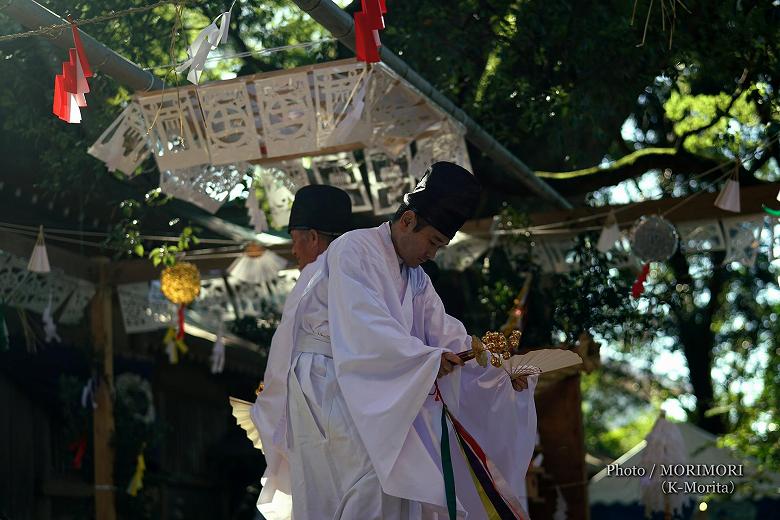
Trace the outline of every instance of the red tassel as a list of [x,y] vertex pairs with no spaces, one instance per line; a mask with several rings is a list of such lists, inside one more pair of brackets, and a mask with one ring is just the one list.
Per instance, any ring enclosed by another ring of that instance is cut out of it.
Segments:
[[644,264],[640,273],[637,279],[634,283],[632,287],[632,297],[636,299],[642,295],[644,291],[644,285],[650,270],[650,263]]
[[185,324],[184,305],[180,305],[178,311],[178,323],[179,327],[176,339],[180,340],[184,338],[185,334],[184,328]]
[[71,27],[74,40],[75,47],[81,66],[83,72],[85,77],[88,78],[93,76],[90,65],[79,34],[79,31],[76,24],[72,22]]
[[72,461],[72,465],[74,469],[81,469],[84,456],[86,452],[87,442],[86,435],[82,435],[78,440],[71,443],[68,447],[69,451],[74,451],[74,457]]

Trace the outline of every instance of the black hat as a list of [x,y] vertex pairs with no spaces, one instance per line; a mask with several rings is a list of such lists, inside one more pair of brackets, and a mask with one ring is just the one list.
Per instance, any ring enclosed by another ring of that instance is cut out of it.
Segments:
[[307,185],[297,191],[292,205],[288,228],[288,232],[294,229],[311,229],[330,234],[340,234],[350,230],[351,216],[352,210],[350,196],[344,191],[331,185]]
[[404,196],[404,203],[418,214],[437,230],[451,239],[455,234],[473,214],[479,201],[481,186],[475,177],[467,170],[453,163],[443,161],[435,163],[429,168],[413,191]]

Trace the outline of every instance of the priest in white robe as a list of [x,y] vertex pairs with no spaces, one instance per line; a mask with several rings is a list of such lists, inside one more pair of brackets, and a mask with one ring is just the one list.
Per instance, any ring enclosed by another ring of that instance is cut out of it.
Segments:
[[[289,358],[291,351],[287,332],[293,321],[293,313],[290,309],[296,309],[309,277],[317,270],[312,265],[319,256],[326,251],[332,240],[352,228],[352,214],[350,197],[345,191],[329,185],[308,185],[300,188],[296,193],[291,209],[288,230],[292,238],[292,252],[302,273],[285,301],[281,322],[273,339],[267,366],[289,365]],[[267,465],[266,471],[262,479],[263,489],[259,504],[266,504],[259,508],[265,511],[268,520],[290,518],[291,506],[287,450],[279,447],[272,437],[276,425],[268,421],[277,421],[286,409],[286,371],[283,375],[274,370],[266,370],[260,392],[250,412],[252,421],[260,438]]]
[[[440,448],[442,403],[434,397],[435,382],[448,409],[472,435],[492,461],[493,476],[513,494],[505,498],[520,510],[525,488],[524,481],[536,438],[536,415],[533,400],[534,378],[512,382],[503,370],[492,367],[484,369],[471,362],[464,365],[455,354],[470,349],[472,340],[461,323],[447,314],[440,299],[420,264],[434,257],[437,250],[448,243],[474,210],[479,197],[479,183],[467,170],[451,163],[434,163],[412,193],[407,194],[392,223],[344,234],[303,273],[274,340],[266,374],[266,389],[275,404],[262,410],[260,429],[269,465],[258,507],[268,519],[290,518],[283,500],[292,492],[292,515],[295,520],[336,519],[449,519]],[[452,514],[472,520],[489,518],[464,459],[454,440],[450,443],[457,499]],[[522,511],[513,518],[526,518]]]

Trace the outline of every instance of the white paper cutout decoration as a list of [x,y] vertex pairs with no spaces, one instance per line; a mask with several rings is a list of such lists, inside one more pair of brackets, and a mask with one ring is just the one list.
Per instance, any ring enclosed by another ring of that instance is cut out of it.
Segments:
[[409,173],[409,157],[408,152],[401,155],[396,159],[391,159],[384,151],[365,149],[364,153],[373,205],[374,215],[386,215],[394,212],[402,201],[404,194],[411,192],[415,186],[415,180]]
[[286,75],[256,80],[254,85],[260,104],[260,113],[268,158],[317,151],[316,116],[307,72]]
[[89,154],[104,162],[108,170],[112,172],[118,170],[127,176],[132,176],[137,169],[150,153],[148,146],[148,139],[146,135],[147,128],[139,105],[135,102],[131,102],[103,133],[88,150]]
[[90,282],[79,279],[74,279],[75,288],[68,299],[60,313],[60,323],[66,325],[74,325],[80,322],[85,315],[86,309],[90,302],[96,291],[95,285]]
[[173,197],[190,202],[212,213],[216,212],[227,199],[230,192],[238,183],[242,181],[249,166],[244,163],[216,166],[201,165],[177,170],[163,170],[160,176],[160,188],[162,192]]
[[362,179],[361,173],[353,154],[348,152],[312,158],[312,168],[317,184],[328,184],[344,190],[350,197],[352,204],[352,213],[371,211],[373,207]]
[[30,272],[39,273],[48,273],[51,271],[44,239],[43,226],[40,226],[35,244],[27,268]]
[[678,235],[673,225],[665,219],[659,216],[643,216],[636,221],[630,233],[632,253],[645,262],[667,261],[675,252],[678,245]]
[[683,253],[690,254],[699,252],[714,251],[723,251],[726,247],[726,243],[724,235],[718,220],[713,219],[711,220],[702,220],[677,223],[677,229],[680,236],[680,246]]
[[212,164],[216,165],[233,163],[255,159],[260,156],[260,142],[258,137],[255,119],[246,86],[245,82],[232,82],[225,85],[214,85],[200,90],[200,97],[206,125],[206,132]]
[[216,49],[220,43],[226,44],[230,22],[231,12],[228,11],[221,14],[208,26],[200,32],[188,49],[189,58],[175,69],[178,74],[189,68],[187,78],[191,83],[198,84],[207,59],[210,52]]
[[733,262],[737,262],[749,267],[753,266],[756,260],[760,243],[759,237],[761,229],[763,226],[763,216],[756,216],[752,218],[738,217],[727,219],[723,219],[722,222],[727,246],[724,264]]
[[203,121],[195,92],[188,89],[179,89],[178,99],[175,90],[149,96],[138,97],[146,124],[152,129],[150,145],[160,171],[174,170],[209,164],[211,160],[204,131]]
[[349,136],[364,135],[368,130],[366,119],[362,117],[365,106],[365,99],[369,76],[366,65],[361,62],[351,64],[318,69],[314,70],[315,97],[317,109],[317,139],[319,148],[325,148],[344,144],[349,140]]
[[166,328],[173,320],[176,315],[176,310],[174,305],[166,300],[162,301],[149,300],[149,282],[144,282],[118,285],[117,290],[124,326],[126,333],[133,333],[146,332]]
[[740,212],[740,185],[737,179],[728,179],[715,201],[714,205],[719,208],[728,211],[738,213]]
[[464,130],[447,120],[443,122],[433,135],[419,139],[415,141],[416,152],[412,161],[410,173],[419,179],[433,163],[444,160],[453,162],[472,172],[472,168],[464,137]]
[[605,253],[614,247],[617,241],[620,239],[621,235],[620,230],[614,213],[611,210],[605,222],[599,237],[596,249],[602,253]]
[[291,184],[284,171],[272,166],[267,168],[263,167],[259,171],[258,177],[262,183],[269,206],[271,219],[271,223],[274,228],[286,228],[289,222],[291,208],[294,197],[292,190],[290,188]]

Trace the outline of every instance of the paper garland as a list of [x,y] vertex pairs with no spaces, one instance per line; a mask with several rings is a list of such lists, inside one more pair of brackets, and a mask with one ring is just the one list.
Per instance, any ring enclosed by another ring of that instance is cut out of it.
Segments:
[[92,71],[81,41],[78,28],[74,22],[71,27],[75,48],[69,49],[69,61],[62,63],[62,74],[56,75],[54,88],[53,113],[62,120],[71,123],[81,123],[80,109],[87,106],[85,95],[90,91],[86,78],[92,77]]

